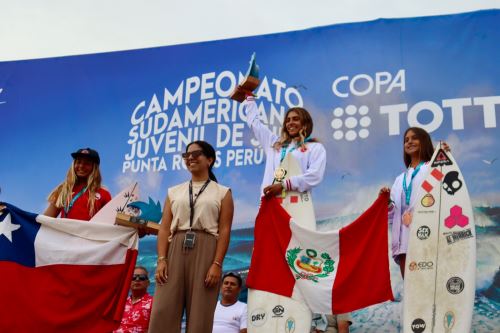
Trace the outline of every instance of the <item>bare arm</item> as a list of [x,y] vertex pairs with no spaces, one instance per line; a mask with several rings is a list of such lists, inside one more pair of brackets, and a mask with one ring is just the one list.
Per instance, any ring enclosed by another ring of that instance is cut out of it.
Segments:
[[206,287],[213,287],[219,282],[222,272],[222,267],[221,267],[227,251],[230,239],[230,234],[234,210],[234,205],[231,191],[229,190],[222,201],[219,220],[219,236],[217,242],[215,254],[213,262],[208,271],[205,281]]
[[155,275],[156,282],[160,284],[160,285],[167,282],[168,275],[167,268],[168,244],[168,240],[170,236],[170,229],[173,217],[170,202],[167,194],[167,198],[165,200],[163,213],[162,220],[158,234],[157,245],[157,252],[158,258],[157,267]]
[[339,322],[338,320],[338,332],[341,333],[349,333],[349,328],[350,324],[349,322],[344,320],[340,320]]
[[242,329],[241,328],[240,333],[247,333],[247,329],[245,328],[246,329]]
[[59,214],[60,213],[60,209],[56,207],[53,203],[50,202],[48,206],[44,212],[43,215],[56,218]]

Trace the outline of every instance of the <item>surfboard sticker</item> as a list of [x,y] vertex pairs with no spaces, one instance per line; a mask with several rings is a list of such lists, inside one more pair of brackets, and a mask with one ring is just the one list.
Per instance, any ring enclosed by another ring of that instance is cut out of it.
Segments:
[[432,160],[432,164],[431,165],[432,167],[441,166],[449,166],[453,164],[453,163],[446,153],[443,149],[439,148],[438,152]]
[[409,240],[405,271],[403,306],[403,331],[408,333],[429,332],[470,332],[474,302],[476,253],[475,232],[472,207],[464,178],[452,154],[436,147],[430,167],[419,190],[409,233]]
[[[290,298],[259,290],[248,289],[248,325],[247,329],[249,333],[272,333],[276,332],[285,333],[309,333],[311,328],[312,314],[308,307],[302,302]],[[316,222],[312,198],[310,192],[305,192],[287,191],[285,198],[278,198],[283,206],[290,216],[302,226],[314,230],[316,229]],[[300,166],[292,154],[287,154],[281,166],[287,170],[286,175],[286,179],[293,176],[302,174]]]

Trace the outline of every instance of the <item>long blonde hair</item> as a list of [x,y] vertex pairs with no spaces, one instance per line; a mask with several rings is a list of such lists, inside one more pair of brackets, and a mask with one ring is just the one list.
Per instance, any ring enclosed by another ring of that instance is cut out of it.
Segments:
[[[286,120],[290,112],[295,112],[299,115],[301,123],[303,127],[299,130],[299,136],[300,140],[297,142],[297,146],[301,148],[305,148],[305,140],[311,136],[313,129],[313,123],[312,118],[307,110],[303,108],[299,107],[293,107],[288,110],[285,114],[280,138],[274,143],[273,147],[277,150],[284,146],[286,146],[291,143],[293,138],[290,136],[286,129]],[[317,142],[317,139],[310,138],[307,142]]]
[[[68,207],[73,197],[73,188],[77,180],[77,176],[74,170],[76,159],[74,159],[67,173],[65,181],[58,185],[49,195],[47,199],[50,203],[54,204],[58,209],[64,209],[64,207]],[[93,169],[87,179],[87,183],[86,185],[89,199],[88,201],[89,215],[92,216],[95,214],[95,207],[96,193],[101,187],[101,183],[102,179],[98,164],[93,161]]]

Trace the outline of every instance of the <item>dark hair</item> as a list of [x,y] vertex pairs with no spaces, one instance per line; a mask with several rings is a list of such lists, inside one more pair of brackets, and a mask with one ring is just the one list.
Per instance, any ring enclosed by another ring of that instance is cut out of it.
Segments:
[[146,274],[149,278],[149,273],[147,269],[143,266],[135,266],[134,270],[137,269],[141,269],[146,272]]
[[418,139],[420,143],[420,147],[419,152],[420,161],[427,162],[431,159],[434,152],[434,147],[430,136],[428,132],[421,128],[417,127],[409,127],[405,132],[403,136],[403,152],[405,167],[409,167],[411,163],[411,156],[405,153],[404,146],[406,134],[411,131],[415,134]]
[[214,148],[209,143],[204,141],[198,140],[199,141],[194,141],[190,143],[186,146],[186,151],[187,153],[189,147],[193,144],[194,144],[198,145],[201,149],[203,153],[203,155],[207,157],[208,158],[212,158],[213,160],[209,167],[209,177],[212,181],[217,182],[217,178],[216,177],[212,171],[213,165],[215,164],[216,158],[216,153]]
[[241,276],[237,273],[231,272],[227,272],[229,273],[224,274],[222,280],[223,282],[226,277],[232,277],[236,278],[238,282],[238,286],[241,287],[242,287],[242,280]]

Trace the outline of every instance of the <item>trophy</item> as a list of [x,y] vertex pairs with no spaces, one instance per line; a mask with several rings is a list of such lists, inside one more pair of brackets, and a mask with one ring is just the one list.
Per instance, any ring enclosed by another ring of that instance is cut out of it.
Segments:
[[243,102],[246,97],[246,93],[252,92],[256,89],[260,82],[258,78],[259,74],[259,66],[257,65],[255,60],[256,56],[255,51],[251,57],[250,61],[250,65],[246,74],[244,81],[235,88],[230,97],[230,98],[239,102]]
[[160,227],[159,223],[162,215],[161,206],[159,202],[154,202],[150,197],[148,203],[137,201],[130,203],[126,206],[140,213],[136,216],[122,212],[117,212],[115,222],[115,224],[135,228],[148,234],[152,234],[157,235]]

